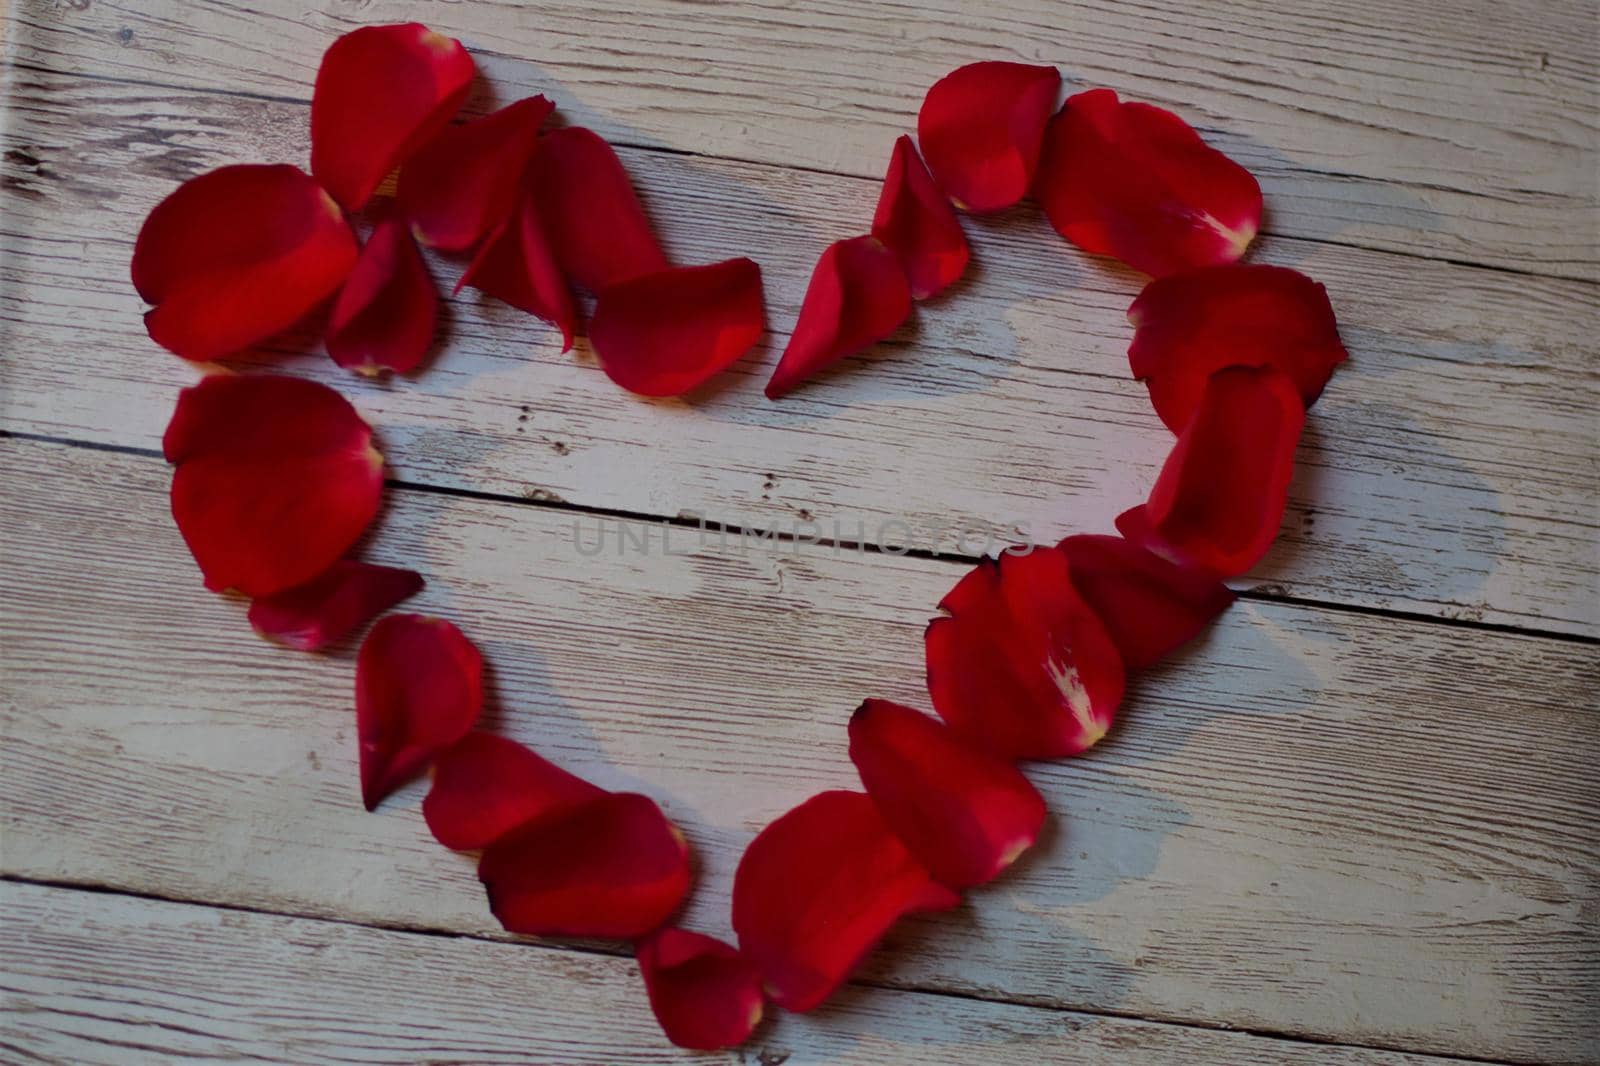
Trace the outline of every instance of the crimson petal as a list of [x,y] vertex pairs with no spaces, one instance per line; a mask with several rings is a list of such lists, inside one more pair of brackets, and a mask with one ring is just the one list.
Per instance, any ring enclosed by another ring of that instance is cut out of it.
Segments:
[[386,370],[404,374],[417,367],[433,342],[438,299],[433,281],[412,236],[400,221],[389,218],[375,228],[333,307],[325,343],[329,353],[337,364],[370,376]]
[[422,590],[425,581],[415,571],[341,559],[318,577],[302,585],[253,601],[247,616],[256,633],[299,650],[315,651],[335,642],[378,615]]
[[1009,762],[967,745],[940,722],[907,706],[869,698],[856,710],[849,724],[850,753],[868,793],[888,826],[939,882],[959,890],[993,879],[1036,841],[1046,813],[1044,801],[1024,776]]
[[404,164],[399,175],[397,199],[420,242],[443,251],[460,251],[472,246],[508,219],[516,204],[526,170],[537,145],[539,128],[554,108],[546,97],[534,96],[512,104],[467,124],[443,129]]
[[176,465],[170,501],[177,525],[212,591],[234,588],[251,597],[269,596],[318,577],[342,556],[376,516],[381,499],[383,458],[373,445],[370,428],[338,392],[314,382],[280,376],[216,374],[182,391],[162,442],[166,459]]
[[1124,689],[1124,669],[1116,647],[1099,619],[1074,588],[1064,552],[1040,546],[1022,555],[1003,554],[1000,560],[984,559],[939,604],[949,614],[930,623],[925,636],[929,689],[936,711],[957,733],[1003,757],[1015,759],[1053,758],[1077,754],[1096,744],[1110,728]]
[[1069,98],[1049,126],[1035,192],[1052,224],[1063,237],[1089,252],[1112,255],[1140,271],[1159,276],[1191,268],[1231,262],[1241,257],[1261,227],[1262,197],[1258,183],[1248,171],[1209,145],[1177,115],[1152,105],[1119,101],[1114,91],[1098,88]]
[[157,343],[188,360],[207,361],[244,349],[291,326],[335,292],[357,261],[357,242],[338,207],[315,181],[297,168],[286,165],[237,165],[220,168],[185,182],[151,211],[137,237],[131,268],[133,284],[145,302],[157,305],[145,315],[147,331]]
[[535,316],[558,328],[563,335],[563,352],[572,348],[575,314],[570,288],[548,242],[543,222],[530,197],[524,196],[513,215],[485,241],[457,284],[455,291],[470,286]]
[[313,174],[348,211],[360,210],[386,176],[449,121],[465,100],[474,72],[474,63],[460,43],[416,23],[364,27],[341,36],[325,53],[316,78],[311,111],[311,165]]
[[751,842],[740,861],[733,888],[732,920],[742,952],[760,968],[768,995],[787,1010],[804,1011],[818,1006],[851,972],[870,949],[902,915],[916,911],[948,909],[960,902],[958,895],[935,881],[888,828],[869,796],[853,791],[831,791],[816,795],[771,823]]
[[530,749],[513,740],[475,730],[436,757],[432,786],[422,805],[424,818],[437,841],[455,850],[475,850],[485,847],[514,829],[548,813],[604,795],[603,790],[550,763]]
[[557,262],[576,284],[595,294],[613,284],[669,266],[619,157],[604,139],[586,128],[571,127],[551,131],[542,138],[530,168],[530,180]]
[[940,185],[961,208],[975,212],[992,212],[1014,205],[1026,195],[1038,166],[1043,135],[1055,106],[1060,84],[1060,73],[1054,68],[988,60],[967,65],[945,76],[929,90],[918,116],[918,135],[927,164]]
[[1066,554],[1074,587],[1099,617],[1128,669],[1147,668],[1196,636],[1236,599],[1233,592],[1206,572],[1165,560],[1121,537],[1084,534],[1065,538],[1057,547]]
[[1316,401],[1336,367],[1348,357],[1324,286],[1292,269],[1267,265],[1231,264],[1190,271],[1151,281],[1128,310],[1136,331],[1128,353],[1134,377],[1144,380],[1159,416],[1174,433],[1180,433],[1192,417],[1211,373],[1229,366],[1272,366],[1290,375],[1307,409]]
[[672,1044],[690,1049],[711,1050],[735,1046],[747,1039],[762,1017],[764,1005],[759,971],[730,945],[710,936],[668,926],[638,944],[636,955],[652,1009]]
[[688,847],[682,836],[648,796],[608,793],[574,806],[560,808],[498,839],[483,852],[477,873],[487,889],[492,912],[509,932],[546,936],[581,936],[626,939],[641,937],[663,924],[680,905],[690,885]]
[[946,288],[963,274],[971,254],[966,236],[946,196],[934,182],[909,136],[900,136],[895,145],[874,218],[872,234],[895,254],[908,281],[912,299],[925,300]]
[[369,812],[395,789],[425,768],[436,754],[464,737],[478,719],[482,705],[482,659],[477,649],[451,622],[414,614],[388,615],[373,626],[359,650],[356,674],[356,706],[362,797]]
[[764,392],[769,399],[778,399],[824,368],[887,337],[911,314],[911,294],[906,277],[895,255],[876,237],[862,236],[833,243],[824,251],[813,273],[791,338]]
[[1199,567],[1221,577],[1237,576],[1249,570],[1268,551],[1281,523],[1293,468],[1293,455],[1305,420],[1298,390],[1288,376],[1271,368],[1232,367],[1214,373],[1208,381],[1195,414],[1174,445],[1147,502],[1120,515],[1115,523],[1126,538],[1169,560]]
[[765,318],[760,267],[750,259],[740,258],[706,266],[671,268],[638,276],[606,288],[599,293],[589,331],[590,341],[607,375],[623,388],[647,396],[676,396],[698,386],[742,356],[763,335]]

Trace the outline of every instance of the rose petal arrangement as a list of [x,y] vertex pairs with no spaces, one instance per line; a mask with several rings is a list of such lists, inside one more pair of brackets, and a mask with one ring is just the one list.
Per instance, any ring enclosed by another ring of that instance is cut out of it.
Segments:
[[[302,651],[322,650],[369,624],[354,667],[361,800],[369,810],[431,767],[423,817],[442,846],[476,853],[491,912],[512,933],[632,941],[650,1003],[669,1040],[688,1048],[724,1048],[748,1039],[767,1002],[798,1012],[820,1005],[902,915],[951,907],[1000,874],[1039,838],[1046,805],[1016,763],[1080,755],[1113,729],[1129,672],[1148,668],[1199,633],[1234,600],[1223,580],[1243,574],[1266,553],[1280,525],[1304,416],[1346,354],[1324,286],[1290,269],[1239,262],[1261,226],[1262,196],[1255,179],[1171,112],[1094,88],[1058,102],[1062,79],[1053,67],[980,61],[948,74],[928,91],[912,137],[896,140],[870,231],[823,250],[766,393],[773,400],[899,329],[915,308],[962,278],[971,256],[961,216],[1003,211],[1031,196],[1065,240],[1153,276],[1131,307],[1130,367],[1176,440],[1147,501],[1117,518],[1118,535],[1072,535],[1054,546],[1018,546],[981,561],[941,599],[924,641],[932,713],[869,697],[848,720],[848,744],[863,790],[822,792],[776,819],[749,843],[731,891],[736,946],[671,924],[691,886],[689,845],[650,797],[605,791],[480,726],[485,668],[476,646],[451,621],[388,611],[424,587],[420,574],[350,557],[381,506],[384,465],[369,426],[334,389],[280,374],[212,372],[182,392],[164,438],[174,518],[210,589],[249,596],[248,621],[260,634]],[[587,338],[605,373],[622,388],[651,397],[689,393],[747,353],[766,330],[761,271],[751,259],[682,266],[669,260],[615,150],[590,129],[550,125],[555,105],[539,95],[457,123],[476,70],[463,45],[415,23],[359,28],[329,46],[317,76],[311,112],[310,173],[286,164],[226,166],[187,181],[153,209],[138,236],[131,269],[151,338],[180,357],[202,364],[250,348],[319,313],[328,356],[360,374],[414,374],[437,344],[438,290],[419,245],[464,262],[455,291],[469,286],[550,323],[570,349],[589,296]]]

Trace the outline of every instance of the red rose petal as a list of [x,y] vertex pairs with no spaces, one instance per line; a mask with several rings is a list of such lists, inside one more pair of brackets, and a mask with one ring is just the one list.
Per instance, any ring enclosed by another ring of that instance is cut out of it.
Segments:
[[638,276],[606,288],[599,293],[589,331],[589,339],[607,375],[623,388],[647,396],[676,396],[698,386],[742,356],[764,333],[765,318],[760,267],[750,259],[740,258],[706,266],[671,268]]
[[414,571],[349,560],[339,560],[320,576],[304,584],[252,602],[247,618],[257,633],[302,651],[316,651],[328,645],[424,588],[423,578]]
[[425,768],[435,755],[464,736],[478,719],[482,704],[482,661],[478,650],[451,622],[415,614],[388,615],[373,626],[359,650],[356,674],[356,705],[362,796],[369,812],[387,795]]
[[925,637],[929,690],[937,713],[959,734],[1001,756],[1014,759],[1040,759],[1075,755],[1091,747],[1108,732],[1123,694],[1124,672],[1117,650],[1103,625],[1073,587],[1066,555],[1057,549],[1040,547],[1024,555],[1003,554],[999,562],[985,558],[939,604],[949,615],[929,624]]
[[212,591],[234,588],[248,596],[265,597],[302,584],[322,574],[342,556],[376,516],[381,499],[383,459],[372,443],[371,430],[346,400],[330,388],[313,382],[279,376],[218,374],[182,391],[162,444],[167,460],[176,465],[170,501],[177,525]]
[[759,971],[733,947],[715,938],[670,926],[659,931],[638,945],[636,954],[653,1012],[673,1045],[692,1049],[711,1050],[735,1046],[747,1039],[763,1015],[764,1005]]
[[1281,524],[1293,467],[1293,455],[1305,420],[1297,388],[1287,375],[1269,368],[1232,367],[1211,375],[1193,419],[1179,436],[1146,503],[1121,514],[1115,523],[1126,538],[1169,560],[1196,566],[1222,577],[1238,576],[1251,568],[1267,552]]
[[1120,101],[1112,90],[1097,89],[1070,97],[1048,129],[1036,193],[1053,226],[1065,238],[1089,252],[1112,255],[1140,271],[1159,276],[1191,268],[1231,262],[1241,257],[1261,226],[1262,202],[1260,187],[1247,170],[1201,140],[1200,136],[1174,113],[1146,104]]
[[384,370],[405,373],[417,368],[433,342],[438,299],[433,280],[409,231],[399,220],[391,219],[380,223],[374,230],[334,305],[325,342],[328,352],[338,365],[372,376]]
[[415,23],[364,27],[339,37],[325,53],[316,78],[311,115],[311,164],[313,174],[348,211],[359,210],[387,175],[448,122],[466,98],[474,72],[474,64],[461,44]]
[[536,210],[530,197],[524,196],[510,219],[486,240],[458,282],[455,292],[470,286],[548,322],[562,332],[564,352],[572,347],[575,311],[569,286],[548,242],[540,212]]
[[933,879],[888,828],[869,797],[856,791],[822,792],[775,820],[750,843],[740,862],[734,881],[732,921],[743,953],[760,968],[768,995],[787,1010],[804,1011],[816,1007],[851,973],[862,958],[902,915],[916,911],[947,909],[959,903],[959,896]]
[[993,879],[1036,841],[1046,813],[1042,797],[1012,764],[965,744],[942,723],[909,707],[886,701],[869,699],[855,712],[849,724],[850,753],[868,793],[887,825],[939,882],[959,890]]
[[356,262],[358,244],[336,203],[309,176],[289,165],[239,165],[220,168],[185,182],[151,211],[137,238],[131,268],[135,289],[154,308],[146,314],[146,327],[153,340],[184,358],[204,362],[244,349],[291,326],[335,292]]
[[1231,264],[1186,272],[1151,281],[1127,312],[1136,329],[1128,354],[1134,377],[1144,380],[1159,416],[1174,433],[1180,433],[1193,415],[1211,373],[1228,366],[1272,366],[1290,375],[1307,409],[1315,402],[1336,367],[1348,357],[1324,286],[1292,269],[1265,265]]
[[1060,84],[1060,73],[1052,67],[992,61],[969,64],[945,76],[929,90],[918,116],[918,137],[929,168],[941,187],[964,210],[990,213],[1013,205],[1026,196],[1038,165],[1044,131],[1055,106]]
[[871,233],[895,254],[908,281],[912,299],[923,300],[938,293],[958,279],[967,267],[970,251],[966,236],[945,194],[937,187],[908,135],[897,140],[875,214]]
[[432,786],[422,805],[425,820],[438,842],[455,850],[478,850],[534,819],[605,794],[603,790],[550,763],[530,749],[514,741],[486,732],[471,732],[436,758]]
[[424,244],[445,251],[459,251],[472,246],[511,217],[526,170],[537,145],[539,129],[554,107],[543,95],[521,100],[467,124],[443,129],[403,165],[399,177],[396,199],[411,223],[416,236]]
[[529,172],[536,201],[558,263],[576,284],[595,294],[610,285],[666,268],[668,263],[620,160],[606,140],[586,128],[570,127],[551,131],[542,138]]
[[821,255],[809,284],[793,334],[764,392],[769,399],[779,398],[822,369],[889,336],[911,314],[911,296],[907,281],[896,256],[875,237],[863,236],[833,243]]
[[587,936],[621,939],[639,938],[663,924],[679,907],[690,885],[687,843],[652,800],[639,794],[606,794],[573,807],[559,809],[500,838],[483,852],[477,873],[487,889],[492,912],[509,932],[544,936]]
[[1128,669],[1148,668],[1197,635],[1236,599],[1234,593],[1206,572],[1170,562],[1118,536],[1078,535],[1065,538],[1057,547],[1066,554],[1074,587],[1098,616]]

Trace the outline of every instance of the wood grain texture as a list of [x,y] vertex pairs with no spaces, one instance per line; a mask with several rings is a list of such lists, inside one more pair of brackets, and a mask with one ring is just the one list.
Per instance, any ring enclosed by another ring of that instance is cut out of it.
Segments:
[[[1194,651],[1142,680],[1117,732],[1089,757],[1031,770],[1055,814],[1048,837],[1020,867],[955,913],[905,923],[867,970],[873,981],[1028,1003],[1295,1034],[1348,1043],[1524,1060],[1578,1062],[1594,1056],[1600,984],[1600,849],[1592,833],[1600,662],[1581,644],[1275,604],[1240,603]],[[371,816],[357,802],[349,646],[323,657],[273,649],[248,633],[240,603],[205,594],[166,512],[164,465],[143,457],[8,439],[0,478],[29,490],[0,503],[0,644],[8,655],[1,796],[6,874],[362,922],[498,936],[468,862],[434,845],[419,817],[420,783]],[[630,524],[654,549],[619,553],[613,524],[601,555],[580,558],[572,538],[594,543],[597,518],[499,502],[400,490],[370,557],[421,567],[432,584],[414,606],[460,620],[494,666],[493,725],[602,785],[655,795],[693,841],[701,867],[690,923],[726,935],[728,886],[738,853],[762,824],[819,788],[853,786],[842,724],[867,694],[922,704],[920,621],[964,568],[935,560],[695,543],[682,529],[665,556],[659,528]]]
[[667,1047],[652,1019],[632,960],[465,939],[432,937],[325,922],[9,883],[0,886],[0,1045],[11,1059],[74,1064],[241,1062],[633,1064],[703,1062],[756,1066],[855,1063],[870,1066],[995,1063],[1151,1064],[1250,1063],[1262,1066],[1425,1066],[1446,1061],[1418,1055],[1298,1043],[1231,1033],[913,993],[851,991],[811,1016],[780,1014],[743,1050],[698,1055]]
[[1572,277],[1600,278],[1600,219],[1594,175],[1600,163],[1600,8],[1590,0],[1571,2],[1464,0],[1316,0],[1223,2],[1022,0],[981,10],[962,0],[697,3],[692,0],[604,0],[579,5],[557,2],[385,2],[381,11],[336,0],[180,2],[19,0],[19,61],[58,70],[305,100],[327,42],[358,24],[416,19],[466,42],[499,98],[551,91],[570,117],[624,143],[877,178],[895,135],[911,129],[925,88],[962,62],[998,58],[1058,65],[1073,88],[1099,84],[1178,110],[1259,176],[1271,203],[1273,232]]
[[[876,184],[857,179],[633,151],[625,153],[675,255],[692,263],[752,252],[764,265],[773,333],[768,345],[691,402],[644,402],[609,383],[586,350],[563,357],[550,330],[520,313],[467,296],[449,306],[444,350],[415,382],[368,383],[315,354],[285,363],[351,393],[379,429],[402,479],[654,515],[694,512],[728,523],[788,529],[815,521],[822,536],[904,543],[912,526],[921,542],[954,552],[961,530],[995,531],[999,541],[1110,529],[1113,515],[1144,498],[1171,443],[1141,388],[1127,377],[1125,312],[1138,283],[1071,254],[1041,221],[1025,213],[973,229],[981,267],[954,297],[928,308],[892,343],[776,405],[759,390],[794,315],[818,249],[870,219]],[[1286,239],[1270,239],[1261,258],[1305,269],[1331,288],[1353,356],[1313,412],[1283,537],[1248,582],[1289,596],[1600,635],[1600,489],[1594,411],[1600,403],[1600,288]],[[304,106],[94,81],[19,70],[3,171],[8,195],[0,269],[0,342],[31,357],[0,362],[0,428],[147,448],[156,444],[177,390],[195,372],[151,344],[137,327],[141,305],[126,279],[129,242],[149,208],[183,177],[228,161],[295,157],[304,150]],[[458,266],[434,263],[439,277],[454,279]]]

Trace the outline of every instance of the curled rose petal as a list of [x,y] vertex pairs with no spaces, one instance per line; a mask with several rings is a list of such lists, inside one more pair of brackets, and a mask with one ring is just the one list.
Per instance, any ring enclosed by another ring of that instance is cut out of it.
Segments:
[[356,674],[356,706],[362,797],[369,812],[390,793],[425,768],[435,755],[465,736],[480,716],[482,704],[482,661],[478,650],[454,625],[441,619],[412,614],[388,615],[373,626],[359,650]]
[[925,638],[929,689],[936,711],[956,733],[1000,756],[1013,759],[1040,759],[1076,755],[1097,743],[1110,728],[1123,693],[1125,672],[1116,648],[1099,619],[1074,588],[1065,554],[1055,548],[1037,547],[1025,554],[1003,554],[998,562],[984,558],[939,604],[949,614],[930,623]]
[[311,165],[313,174],[348,211],[359,210],[387,175],[448,122],[466,98],[474,72],[473,62],[459,42],[442,36],[417,23],[363,27],[338,38],[324,54],[314,88],[311,117]]
[[811,278],[794,331],[765,391],[769,399],[779,398],[822,369],[887,337],[904,322],[911,312],[911,297],[907,280],[896,256],[875,237],[864,236],[836,242],[824,251]]
[[762,1018],[764,1005],[759,971],[730,945],[712,937],[669,926],[638,943],[636,955],[653,1012],[672,1044],[690,1049],[711,1050],[735,1046],[746,1040]]
[[422,577],[414,571],[349,560],[339,560],[321,575],[304,584],[252,601],[247,619],[258,634],[302,651],[315,651],[333,643],[385,611],[420,591],[425,586]]
[[993,879],[1036,841],[1046,813],[1043,800],[1024,776],[1010,763],[966,744],[942,723],[911,708],[887,701],[868,699],[855,712],[849,724],[850,753],[868,793],[887,825],[939,882],[959,890]]
[[946,196],[935,184],[909,136],[897,139],[874,218],[872,234],[895,254],[908,281],[912,299],[923,300],[938,293],[962,276],[971,254],[965,234]]
[[572,281],[593,293],[636,276],[664,269],[669,265],[619,158],[604,138],[585,128],[571,127],[549,131],[542,139],[529,170],[532,190],[558,263]]
[[1192,417],[1211,373],[1228,366],[1274,367],[1291,376],[1307,409],[1316,401],[1336,367],[1348,357],[1324,286],[1294,270],[1268,265],[1231,264],[1189,271],[1151,281],[1127,312],[1136,329],[1128,354],[1133,375],[1146,383],[1153,404],[1165,424],[1178,434]]
[[373,445],[371,431],[347,401],[323,384],[281,376],[216,374],[182,391],[162,443],[167,460],[176,465],[171,491],[172,515],[212,591],[233,588],[251,597],[265,597],[302,584],[322,574],[344,554],[375,517],[381,500],[383,459]]
[[307,174],[289,165],[238,165],[223,167],[187,181],[154,208],[142,226],[135,245],[131,271],[134,286],[145,301],[156,306],[145,315],[147,331],[158,344],[187,359],[206,362],[246,348],[288,328],[332,295],[350,272],[359,252],[354,236],[335,202]]
[[389,219],[376,226],[333,306],[325,342],[329,354],[339,365],[370,376],[386,370],[405,374],[418,366],[433,342],[438,299],[433,281],[411,234],[399,220]]
[[397,198],[418,239],[425,245],[445,251],[460,251],[472,246],[511,217],[528,165],[537,145],[539,129],[554,107],[543,95],[521,100],[467,124],[443,129],[406,162],[399,174]]
[[740,258],[706,266],[670,268],[640,275],[600,291],[589,329],[589,339],[607,375],[623,388],[647,396],[676,396],[698,386],[742,356],[763,335],[765,318],[760,267],[750,259]]
[[559,329],[563,338],[563,352],[572,348],[575,313],[570,289],[549,245],[540,212],[536,210],[530,197],[524,196],[512,216],[485,241],[457,284],[455,292],[470,286],[539,318]]
[[438,842],[455,850],[476,850],[487,846],[510,831],[547,814],[603,795],[604,791],[549,762],[530,749],[513,740],[475,730],[436,757],[432,785],[422,807],[425,820]]
[[688,847],[682,836],[648,796],[608,793],[580,804],[555,810],[498,839],[483,852],[477,873],[486,887],[492,912],[509,932],[546,936],[586,936],[620,939],[639,938],[663,924],[679,907],[690,885]]
[[941,187],[963,209],[979,213],[997,211],[1013,205],[1026,196],[1038,166],[1043,135],[1055,106],[1061,78],[1056,68],[988,60],[964,66],[945,76],[929,90],[918,116],[918,137],[929,168]]
[[760,969],[768,996],[785,1009],[802,1012],[818,1006],[853,970],[871,948],[902,915],[917,911],[947,909],[959,903],[959,895],[934,881],[887,826],[868,795],[849,791],[830,791],[813,797],[769,824],[749,845],[739,864],[734,883],[732,920],[742,952]]
[[1236,599],[1234,593],[1208,573],[1163,559],[1119,536],[1087,535],[1070,536],[1057,545],[1067,558],[1074,587],[1100,619],[1128,669],[1150,667],[1172,651],[1195,637]]
[[1120,515],[1115,524],[1127,539],[1171,561],[1198,567],[1221,577],[1239,576],[1256,564],[1269,548],[1281,523],[1293,468],[1293,456],[1304,422],[1304,411],[1295,385],[1286,374],[1270,368],[1229,367],[1211,375],[1193,418],[1178,437],[1147,502]]
[[1056,231],[1088,252],[1112,255],[1138,270],[1160,276],[1191,268],[1232,262],[1242,256],[1260,228],[1263,200],[1258,183],[1247,170],[1204,142],[1194,130],[1173,113],[1150,105],[1120,101],[1112,90],[1096,89],[1070,97],[1049,126],[1035,192]]

